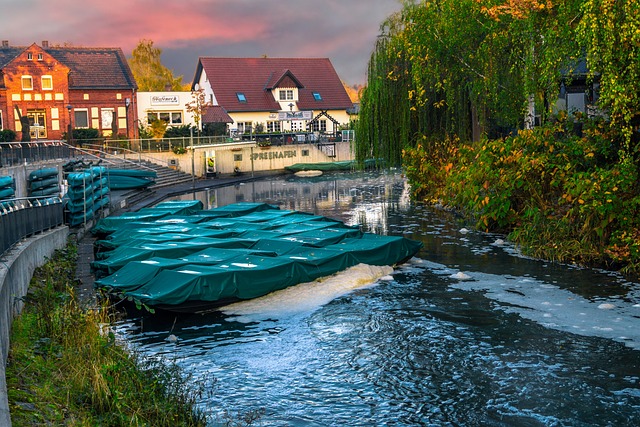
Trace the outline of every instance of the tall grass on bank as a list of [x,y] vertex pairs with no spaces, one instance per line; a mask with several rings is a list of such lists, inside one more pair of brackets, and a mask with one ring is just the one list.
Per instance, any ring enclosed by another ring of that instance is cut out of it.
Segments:
[[614,131],[603,121],[570,122],[560,115],[554,124],[528,131],[521,131],[516,135],[497,140],[482,140],[477,143],[465,143],[458,140],[432,141],[425,138],[414,148],[406,150],[403,158],[414,199],[441,204],[462,213],[482,230],[506,233],[528,255],[548,260],[617,269],[636,278],[640,273],[640,188],[638,160],[624,153]]
[[74,293],[75,269],[77,254],[76,246],[70,243],[65,249],[57,251],[51,259],[34,273],[23,311],[13,324],[7,370],[7,381],[12,422],[15,427],[60,425],[69,426],[206,426],[206,416],[194,406],[205,387],[196,383],[176,366],[142,357],[117,345],[115,337],[106,326],[113,320],[113,313],[106,308],[87,310],[80,307]]

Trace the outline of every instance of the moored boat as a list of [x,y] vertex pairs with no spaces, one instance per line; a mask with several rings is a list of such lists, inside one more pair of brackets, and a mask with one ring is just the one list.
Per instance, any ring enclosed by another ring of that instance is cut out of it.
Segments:
[[204,311],[235,301],[256,298],[277,290],[331,275],[359,264],[394,266],[405,262],[418,252],[423,244],[400,236],[385,236],[362,232],[358,226],[348,226],[337,220],[301,212],[281,210],[277,207],[261,203],[238,203],[208,210],[186,209],[171,209],[171,201],[159,204],[157,216],[150,213],[156,208],[149,208],[136,219],[131,213],[120,223],[112,219],[106,228],[98,222],[97,226],[103,238],[97,242],[99,249],[93,266],[97,279],[95,285],[113,295],[119,295],[148,306],[176,312],[197,312]]

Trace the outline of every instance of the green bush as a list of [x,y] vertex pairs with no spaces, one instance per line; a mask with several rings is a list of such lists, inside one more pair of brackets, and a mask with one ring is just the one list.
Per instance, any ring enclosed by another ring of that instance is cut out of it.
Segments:
[[3,129],[5,130],[0,130],[0,142],[12,142],[16,140],[17,133],[14,131],[10,129]]
[[552,125],[529,131],[521,131],[515,136],[497,140],[483,140],[477,143],[461,143],[457,141],[434,142],[424,139],[416,148],[405,150],[404,161],[414,198],[442,204],[459,211],[472,220],[480,230],[504,232],[529,255],[550,260],[611,267],[623,267],[626,272],[640,272],[640,196],[638,163],[618,155],[620,144],[603,122],[586,122],[582,128],[582,137],[576,135],[565,121],[560,120]]
[[[191,137],[191,125],[182,125],[184,126],[167,127],[167,128],[164,134],[164,138]],[[193,134],[196,135],[197,133],[194,128]]]

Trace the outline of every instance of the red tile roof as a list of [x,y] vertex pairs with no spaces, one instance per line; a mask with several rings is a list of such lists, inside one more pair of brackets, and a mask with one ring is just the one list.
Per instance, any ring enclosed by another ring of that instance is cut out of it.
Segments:
[[121,88],[125,89],[138,88],[125,56],[120,48],[84,48],[62,47],[51,47],[44,50],[65,65],[71,68],[70,79],[70,88],[75,89]]
[[[47,47],[42,49],[64,65],[71,69],[69,85],[70,89],[136,89],[137,85],[128,64],[125,56],[120,48],[59,47]],[[24,46],[9,46],[0,48],[0,71],[28,47]]]
[[204,114],[202,117],[202,123],[233,123],[233,120],[221,106],[211,106],[206,109]]
[[[297,105],[299,110],[345,110],[353,105],[342,83],[329,59],[325,58],[234,58],[200,57],[194,82],[198,81],[203,70],[206,74],[218,104],[228,112],[270,111],[275,112],[280,110],[280,106],[271,93],[271,88],[298,86],[299,98]],[[244,93],[247,102],[240,102],[236,93]],[[313,92],[319,93],[322,100],[315,100]]]

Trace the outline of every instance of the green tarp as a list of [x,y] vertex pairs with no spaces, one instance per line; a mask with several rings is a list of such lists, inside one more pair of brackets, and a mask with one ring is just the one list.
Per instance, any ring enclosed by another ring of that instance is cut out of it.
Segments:
[[[96,273],[96,285],[113,294],[125,295],[147,305],[177,311],[198,311],[230,301],[259,297],[273,291],[333,274],[360,263],[375,265],[393,265],[406,261],[420,249],[422,243],[396,236],[384,236],[362,233],[360,229],[329,218],[292,211],[283,211],[274,206],[258,203],[239,203],[205,211],[198,210],[201,206],[170,204],[147,209],[143,212],[100,220],[95,227],[104,230],[113,230],[97,243],[101,249],[92,265]],[[203,219],[196,222],[167,223],[174,211],[179,218],[189,217],[183,209],[192,210],[192,215]],[[117,231],[118,224],[123,228]]]

